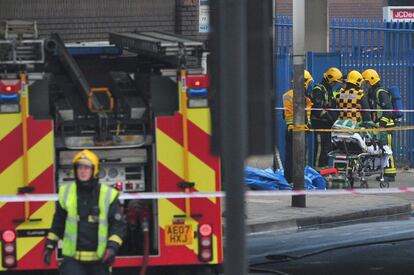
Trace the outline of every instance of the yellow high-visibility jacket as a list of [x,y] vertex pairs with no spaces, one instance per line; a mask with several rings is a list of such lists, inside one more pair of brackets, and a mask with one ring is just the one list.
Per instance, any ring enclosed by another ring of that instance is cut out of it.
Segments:
[[[284,118],[284,119],[287,126],[292,125],[293,125],[293,114],[294,116],[293,107],[293,100],[294,94],[293,90],[290,90],[284,94],[283,95]],[[307,115],[307,121],[310,121],[311,112],[310,108],[312,107],[312,103],[310,98],[306,97],[306,101]]]

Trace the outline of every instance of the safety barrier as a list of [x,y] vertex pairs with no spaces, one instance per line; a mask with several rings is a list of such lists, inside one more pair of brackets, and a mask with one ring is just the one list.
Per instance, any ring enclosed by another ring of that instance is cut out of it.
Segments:
[[[410,193],[414,193],[414,187],[402,187],[398,188],[388,188],[384,189],[380,188],[364,189],[344,189],[322,190],[292,190],[286,191],[282,190],[274,191],[245,191],[245,198],[258,197],[276,197],[297,195],[328,196],[353,195],[370,195],[391,194]],[[225,198],[225,192],[192,192],[188,193],[182,192],[164,192],[160,193],[155,192],[151,193],[124,193],[120,195],[119,199],[124,200],[142,200],[165,199],[179,199],[190,198],[194,199],[201,198]],[[25,194],[23,195],[0,195],[0,202],[33,202],[56,201],[58,200],[58,194]]]
[[292,127],[291,130],[295,132],[297,131],[314,132],[321,132],[342,133],[366,133],[385,132],[406,131],[414,130],[414,126],[402,126],[398,127],[380,128],[373,128],[351,129],[326,129],[310,128],[306,126],[308,125],[298,125]]
[[[298,125],[292,128],[293,131],[323,132],[340,132],[344,133],[357,132],[386,132],[401,131],[405,131],[414,130],[414,125],[408,125],[393,127],[384,128],[378,127],[379,128],[361,129],[320,129],[310,128],[305,125]],[[353,112],[357,111],[362,112],[395,112],[410,113],[414,113],[414,110],[410,109],[391,109],[393,110],[387,109],[350,109],[328,108],[305,108],[306,111],[330,111]],[[273,109],[282,111],[286,109],[283,107],[276,107]]]
[[[356,111],[365,112],[397,112],[410,113],[414,113],[414,110],[408,109],[362,109],[364,108],[360,109],[342,108],[343,109],[337,108],[305,108],[305,110],[318,111],[333,111],[352,112]],[[278,110],[284,110],[287,108],[281,107],[276,107],[273,109]]]

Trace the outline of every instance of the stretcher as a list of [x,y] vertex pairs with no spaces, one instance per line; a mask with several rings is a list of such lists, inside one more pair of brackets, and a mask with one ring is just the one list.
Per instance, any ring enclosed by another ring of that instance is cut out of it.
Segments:
[[333,162],[333,165],[343,177],[345,181],[345,186],[352,188],[354,187],[354,182],[358,180],[361,188],[368,188],[368,177],[376,175],[376,180],[378,181],[381,188],[389,188],[389,182],[384,176],[384,171],[387,166],[392,153],[391,149],[386,144],[386,132],[376,133],[374,128],[372,132],[352,132],[353,129],[361,129],[356,123],[350,120],[339,120],[334,124],[333,129],[351,130],[348,132],[333,132],[331,140],[335,149],[327,154]]

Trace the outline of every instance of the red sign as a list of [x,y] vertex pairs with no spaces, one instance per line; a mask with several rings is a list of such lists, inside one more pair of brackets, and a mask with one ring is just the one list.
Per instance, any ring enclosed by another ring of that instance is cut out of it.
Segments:
[[392,18],[396,20],[405,20],[414,19],[414,8],[412,9],[393,9],[392,12]]

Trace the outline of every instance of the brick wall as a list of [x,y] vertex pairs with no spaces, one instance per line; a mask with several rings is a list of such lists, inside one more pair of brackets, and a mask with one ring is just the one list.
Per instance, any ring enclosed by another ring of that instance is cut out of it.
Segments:
[[329,12],[331,17],[351,17],[356,18],[379,19],[383,19],[383,13],[382,9],[383,5],[383,0],[363,0],[365,1],[357,0],[349,0],[345,1],[337,0],[328,0]]
[[175,29],[177,33],[185,35],[193,36],[197,35],[198,31],[198,0],[176,0],[176,24]]
[[175,32],[176,8],[176,0],[0,0],[0,20],[11,19],[36,20],[38,23],[40,34],[46,36],[52,32],[59,32],[65,41],[107,40],[108,32],[128,32],[136,30],[141,31],[155,30]]
[[[195,38],[206,39],[208,35],[198,33],[198,6],[199,0],[0,0],[0,20],[7,19],[16,19],[37,20],[39,27],[40,35],[45,36],[52,32],[59,32],[66,41],[105,40],[109,31],[120,32],[157,30],[170,32],[174,32]],[[344,17],[382,18],[382,8],[383,0],[328,0],[330,16]],[[292,15],[292,0],[276,0],[277,14],[282,15]]]
[[[329,13],[331,17],[345,17],[382,19],[382,12],[383,0],[363,0],[365,1],[357,0],[328,0]],[[292,0],[276,0],[276,11],[278,15],[292,15]],[[313,0],[306,0],[309,1]]]
[[206,39],[207,35],[198,33],[199,13],[199,0],[0,0],[0,20],[11,19],[36,20],[38,23],[40,34],[44,37],[53,32],[59,32],[65,41],[106,40],[108,32],[148,31],[152,30],[174,32],[195,38]]
[[176,33],[202,40],[207,39],[208,35],[198,32],[199,28],[199,0],[176,0],[176,25],[175,27]]

